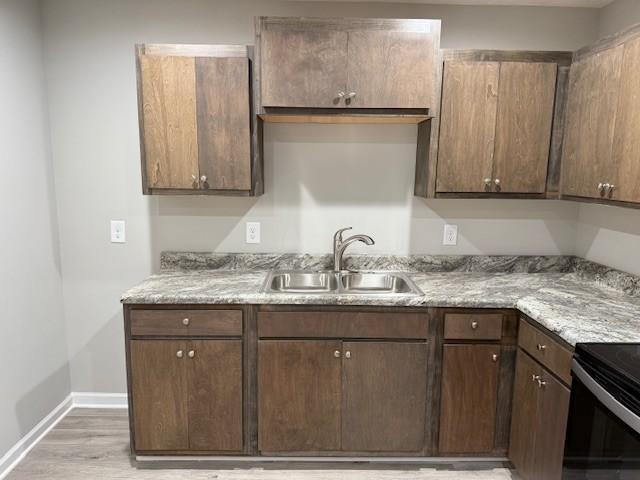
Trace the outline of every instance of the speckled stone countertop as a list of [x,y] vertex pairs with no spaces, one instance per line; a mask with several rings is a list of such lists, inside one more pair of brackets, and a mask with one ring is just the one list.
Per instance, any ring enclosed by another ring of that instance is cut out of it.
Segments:
[[406,271],[424,295],[284,294],[261,293],[267,274],[271,269],[328,269],[331,261],[330,256],[252,254],[166,253],[161,257],[161,273],[150,277],[124,294],[121,299],[124,304],[280,304],[491,308],[516,308],[572,345],[584,342],[640,342],[640,281],[638,277],[574,257],[480,256],[347,256],[346,268],[362,270]]

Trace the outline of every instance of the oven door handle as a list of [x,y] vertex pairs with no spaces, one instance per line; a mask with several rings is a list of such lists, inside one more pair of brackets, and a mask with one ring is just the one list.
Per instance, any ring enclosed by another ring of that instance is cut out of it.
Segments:
[[630,410],[609,393],[598,383],[587,372],[574,358],[572,361],[572,370],[575,375],[584,385],[605,407],[636,432],[640,434],[640,417]]

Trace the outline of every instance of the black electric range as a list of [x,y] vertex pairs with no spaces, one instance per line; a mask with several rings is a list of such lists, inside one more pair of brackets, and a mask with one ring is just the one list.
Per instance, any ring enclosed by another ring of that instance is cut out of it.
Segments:
[[577,344],[572,367],[573,382],[565,446],[563,480],[604,479],[616,480],[640,479],[640,344],[592,344]]

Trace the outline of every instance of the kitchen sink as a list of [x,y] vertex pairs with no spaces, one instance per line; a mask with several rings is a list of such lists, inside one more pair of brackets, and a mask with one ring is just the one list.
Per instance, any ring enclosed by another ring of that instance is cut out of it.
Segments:
[[263,290],[266,293],[330,294],[346,294],[379,295],[390,294],[421,295],[422,293],[405,273],[385,272],[342,272],[338,273],[327,271],[272,271],[268,276],[265,282]]

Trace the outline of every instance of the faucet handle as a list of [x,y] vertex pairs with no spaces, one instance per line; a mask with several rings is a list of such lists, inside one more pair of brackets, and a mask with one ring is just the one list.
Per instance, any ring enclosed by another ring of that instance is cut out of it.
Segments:
[[342,241],[342,233],[345,231],[352,230],[353,227],[344,227],[346,228],[342,228],[336,231],[334,235],[334,243],[340,241]]

